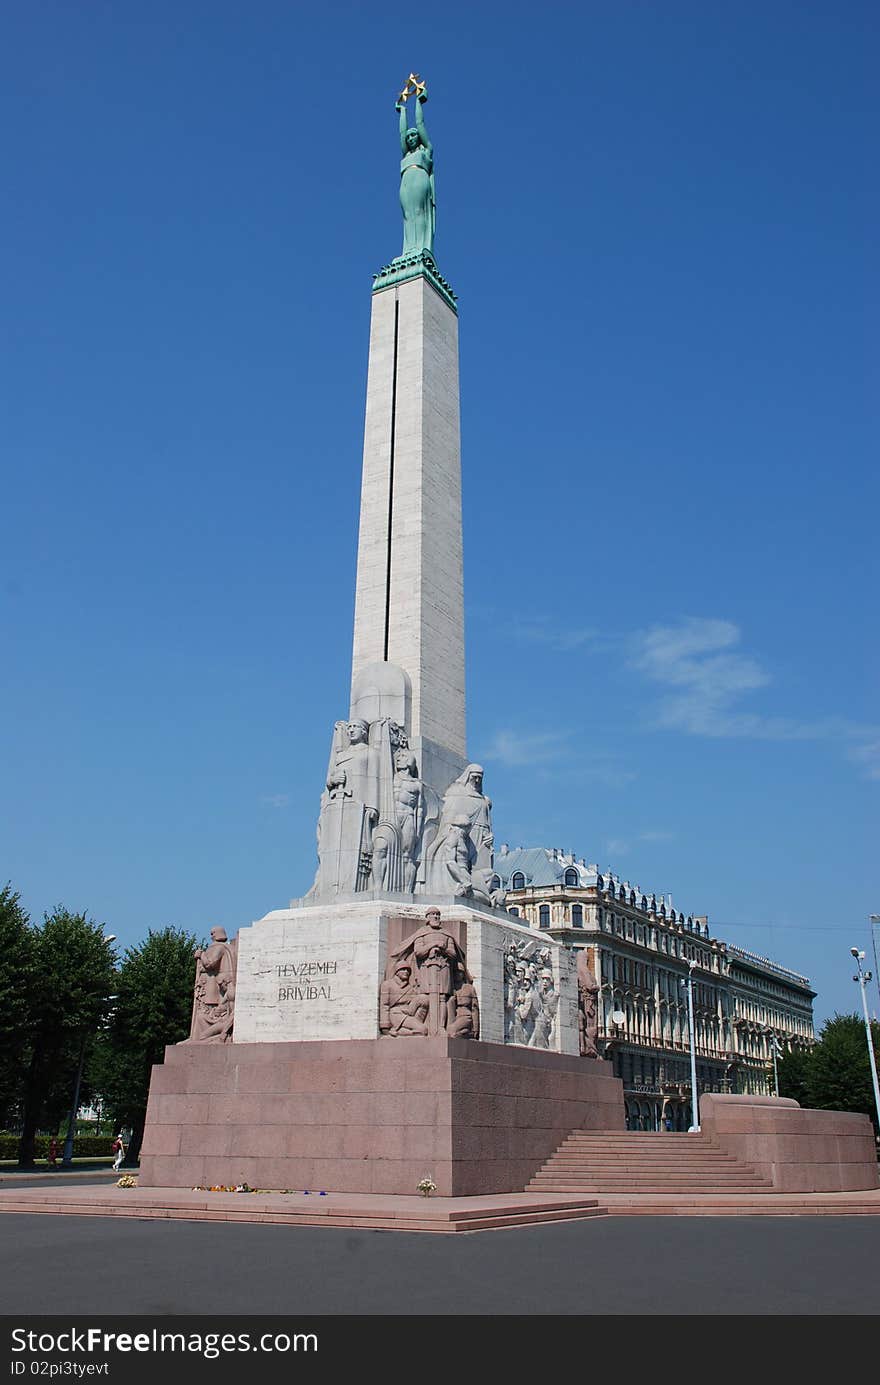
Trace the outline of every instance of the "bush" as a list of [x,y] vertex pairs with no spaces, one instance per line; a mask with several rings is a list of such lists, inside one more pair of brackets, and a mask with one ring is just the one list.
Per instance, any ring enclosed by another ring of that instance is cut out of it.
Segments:
[[[80,1157],[96,1158],[100,1157],[113,1156],[114,1152],[112,1148],[113,1135],[99,1136],[92,1135],[86,1136],[77,1135],[74,1139],[73,1153],[75,1158]],[[18,1135],[5,1133],[0,1135],[0,1160],[17,1159],[20,1139]],[[50,1136],[38,1135],[35,1140],[35,1158],[45,1159],[48,1155]],[[63,1151],[63,1136],[57,1139],[57,1156],[60,1162]]]

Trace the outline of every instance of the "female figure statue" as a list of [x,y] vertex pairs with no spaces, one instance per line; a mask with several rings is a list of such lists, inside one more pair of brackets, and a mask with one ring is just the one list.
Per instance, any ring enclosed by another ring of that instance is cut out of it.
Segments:
[[401,149],[402,156],[401,165],[400,199],[404,222],[403,257],[425,251],[433,255],[433,244],[435,225],[435,209],[433,159],[433,148],[425,127],[422,106],[427,99],[427,93],[423,86],[416,93],[415,127],[407,127],[405,102],[399,97],[395,107],[399,114]]

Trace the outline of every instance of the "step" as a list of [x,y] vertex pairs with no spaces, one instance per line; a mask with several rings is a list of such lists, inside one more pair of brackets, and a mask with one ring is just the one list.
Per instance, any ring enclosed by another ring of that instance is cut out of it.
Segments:
[[701,1135],[683,1135],[677,1138],[670,1136],[647,1136],[642,1139],[634,1136],[600,1137],[592,1136],[588,1132],[572,1131],[566,1138],[599,1148],[668,1149],[678,1152],[686,1148],[701,1148],[720,1152],[719,1148]]
[[588,1164],[593,1167],[658,1169],[665,1168],[690,1168],[722,1171],[726,1168],[739,1167],[738,1161],[731,1159],[724,1161],[704,1160],[693,1158],[684,1158],[677,1160],[654,1158],[636,1159],[631,1156],[623,1156],[616,1158],[579,1153],[563,1148],[551,1157],[555,1160],[564,1160],[571,1163]]
[[644,1181],[659,1182],[669,1179],[707,1183],[713,1185],[731,1182],[743,1182],[754,1181],[762,1183],[767,1180],[754,1170],[747,1167],[727,1169],[722,1172],[701,1170],[639,1170],[601,1169],[585,1164],[568,1164],[553,1160],[546,1163],[537,1170],[535,1176],[551,1175],[569,1177],[585,1177],[635,1183]]
[[669,1170],[656,1172],[646,1171],[639,1172],[603,1170],[582,1166],[567,1166],[554,1163],[540,1167],[534,1176],[582,1177],[635,1184],[647,1181],[657,1183],[672,1180],[680,1182],[688,1181],[711,1186],[720,1186],[733,1182],[740,1183],[752,1181],[760,1184],[767,1181],[749,1169],[732,1170],[721,1175],[701,1172]]
[[[522,1205],[508,1208],[487,1206],[467,1209],[443,1209],[433,1215],[405,1214],[383,1215],[382,1211],[358,1211],[350,1207],[319,1214],[305,1208],[290,1211],[254,1205],[248,1197],[240,1206],[198,1206],[177,1204],[173,1198],[111,1203],[88,1200],[16,1197],[3,1197],[2,1212],[124,1217],[142,1219],[281,1224],[281,1225],[354,1227],[381,1230],[401,1230],[449,1233],[541,1224],[547,1222],[576,1220],[605,1215],[604,1208],[593,1198],[557,1199],[549,1205],[529,1202],[524,1194]],[[390,1200],[384,1197],[376,1200],[385,1203]]]
[[[563,1181],[534,1183],[529,1185],[529,1191],[553,1193],[561,1195],[579,1193],[586,1197],[605,1197],[615,1194],[643,1197],[649,1195],[687,1196],[696,1191],[690,1186],[647,1185],[643,1188],[635,1189],[601,1183],[588,1182],[580,1183]],[[729,1188],[718,1190],[706,1190],[706,1196],[725,1195],[772,1195],[774,1191],[769,1185],[766,1189],[750,1185],[734,1185]]]
[[723,1161],[702,1160],[691,1158],[678,1160],[662,1159],[650,1159],[638,1160],[631,1157],[624,1157],[609,1159],[562,1149],[549,1156],[547,1161],[560,1162],[576,1165],[610,1169],[641,1169],[650,1171],[663,1168],[676,1169],[691,1169],[722,1174],[727,1170],[748,1167],[743,1161],[734,1159]]

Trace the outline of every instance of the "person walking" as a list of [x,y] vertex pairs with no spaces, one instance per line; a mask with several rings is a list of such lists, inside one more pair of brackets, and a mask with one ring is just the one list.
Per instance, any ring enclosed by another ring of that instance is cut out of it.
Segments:
[[114,1171],[119,1171],[125,1157],[125,1145],[124,1145],[121,1132],[119,1132],[113,1142],[112,1147],[115,1153],[115,1157],[113,1165]]

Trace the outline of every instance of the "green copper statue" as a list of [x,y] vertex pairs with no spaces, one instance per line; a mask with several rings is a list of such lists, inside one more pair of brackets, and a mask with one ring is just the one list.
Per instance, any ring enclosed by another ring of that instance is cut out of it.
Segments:
[[[404,223],[403,257],[426,252],[432,256],[435,225],[435,206],[433,160],[433,148],[425,126],[422,107],[427,98],[426,84],[419,81],[415,74],[411,74],[395,105],[399,115],[401,150],[402,154],[401,167],[400,199]],[[415,126],[407,127],[406,100],[409,95],[415,95]]]

